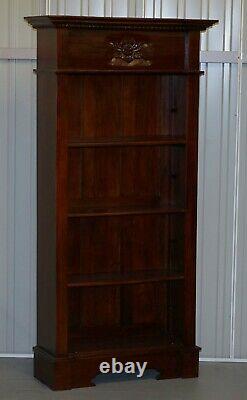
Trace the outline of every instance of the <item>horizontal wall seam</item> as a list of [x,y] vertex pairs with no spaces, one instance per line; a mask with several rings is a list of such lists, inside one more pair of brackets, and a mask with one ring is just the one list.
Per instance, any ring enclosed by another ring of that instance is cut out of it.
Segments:
[[[219,362],[224,363],[222,362],[229,363],[247,363],[247,359],[241,359],[237,358],[233,359],[227,358],[208,358],[200,357],[200,362]],[[0,358],[22,358],[33,359],[35,355],[31,354],[25,354],[7,353],[0,353]]]
[[36,60],[37,58],[37,49],[35,48],[0,48],[0,60]]
[[200,362],[209,362],[226,363],[247,363],[247,359],[233,358],[206,358],[202,357],[201,359],[200,357]]
[[[239,60],[239,53],[236,51],[201,51],[200,56],[200,61],[203,63],[237,63]],[[37,56],[37,52],[36,48],[0,48],[0,60],[36,60]],[[244,61],[243,59],[242,62],[247,62],[247,57],[244,57]]]
[[27,353],[23,354],[9,353],[0,353],[0,358],[30,358],[30,359],[34,358],[34,355],[32,354],[25,354]]
[[200,62],[203,63],[238,63],[239,59],[239,52],[237,51],[201,51],[200,56]]

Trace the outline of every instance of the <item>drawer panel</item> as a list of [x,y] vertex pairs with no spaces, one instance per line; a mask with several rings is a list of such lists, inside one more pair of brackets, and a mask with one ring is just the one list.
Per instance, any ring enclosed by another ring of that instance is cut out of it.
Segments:
[[118,69],[125,70],[135,69],[148,70],[154,70],[158,69],[165,70],[179,70],[184,69],[185,39],[187,33],[181,32],[155,32],[149,33],[132,31],[130,32],[102,31],[90,31],[75,29],[64,30],[62,36],[62,44],[59,56],[58,65],[60,68],[94,70],[114,70]]

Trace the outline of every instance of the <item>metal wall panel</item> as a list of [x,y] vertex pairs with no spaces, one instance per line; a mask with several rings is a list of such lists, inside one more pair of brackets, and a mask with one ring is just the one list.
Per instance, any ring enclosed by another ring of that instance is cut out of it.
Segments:
[[201,97],[199,143],[199,182],[198,205],[198,264],[197,308],[198,344],[203,347],[202,356],[226,358],[230,357],[231,329],[232,273],[233,251],[234,219],[234,195],[235,173],[236,127],[237,71],[237,65],[221,64],[214,64],[202,65],[206,74],[201,81]]
[[[26,61],[18,60],[0,60],[0,117],[1,123],[0,148],[0,272],[0,353],[32,353],[32,347],[36,340],[36,238],[36,112],[36,85],[33,70],[35,64],[31,59]],[[45,1],[39,0],[1,0],[1,24],[0,47],[7,49],[30,49],[36,47],[36,34],[24,22],[23,17],[27,15],[33,15],[45,12]]]
[[246,208],[247,200],[247,159],[246,155],[247,149],[247,115],[246,111],[247,93],[247,2],[244,0],[243,5],[241,45],[241,56],[239,72],[239,112],[237,136],[239,144],[237,153],[238,171],[237,177],[238,181],[237,189],[236,210],[236,236],[235,240],[236,246],[235,269],[235,275],[236,295],[233,307],[234,317],[233,324],[234,336],[233,351],[236,357],[241,358],[247,358],[247,343],[246,339],[247,333],[247,297],[246,293],[247,283],[247,216]]
[[[199,149],[198,265],[197,328],[198,343],[203,349],[202,356],[216,358],[247,357],[247,349],[244,339],[247,333],[247,304],[243,294],[247,278],[245,264],[245,239],[247,235],[245,213],[244,209],[247,197],[245,149],[247,145],[243,132],[241,138],[241,158],[236,150],[236,114],[239,86],[240,69],[238,64],[216,62],[201,64],[206,76],[201,78],[201,95]],[[35,310],[36,225],[35,194],[36,190],[35,171],[36,146],[35,139],[35,78],[32,73],[33,61],[0,61],[0,116],[3,128],[0,138],[0,223],[0,353],[30,353],[35,340],[36,315]],[[206,18],[220,19],[220,24],[202,37],[202,50],[213,51],[239,51],[241,0],[46,0],[46,12],[52,14],[85,15]],[[0,19],[1,27],[0,48],[35,48],[35,34],[22,20],[23,15],[44,13],[45,0],[2,0]],[[236,193],[236,167],[239,158],[240,173],[239,182],[239,203],[238,224],[235,219]],[[245,66],[242,71],[241,89],[246,93],[247,71]],[[241,121],[241,133],[246,129],[245,121]],[[244,105],[242,111],[245,118]],[[244,98],[242,104],[247,104]]]
[[0,61],[0,81],[2,106],[0,110],[0,118],[3,123],[1,127],[1,159],[0,180],[3,185],[1,192],[1,207],[0,211],[1,231],[0,252],[1,256],[0,271],[1,276],[0,285],[1,296],[6,295],[0,302],[0,326],[6,330],[0,334],[0,352],[30,353],[35,339],[35,309],[36,237],[36,180],[35,109],[35,77],[33,73],[34,64],[30,61]]
[[234,309],[235,313],[234,327],[235,333],[234,352],[236,357],[241,358],[247,358],[247,343],[246,339],[247,333],[247,297],[246,293],[247,283],[247,216],[246,208],[247,202],[247,159],[246,155],[247,143],[247,115],[246,111],[247,91],[247,65],[245,64],[242,69],[241,84],[241,111],[242,117],[240,123],[239,130],[239,183],[238,204],[237,227],[237,235],[236,239],[237,243],[236,266],[236,301]]
[[0,351],[4,352],[7,350],[8,330],[10,320],[8,323],[8,315],[10,318],[10,310],[12,307],[8,303],[8,299],[12,300],[13,294],[11,289],[8,284],[10,281],[10,276],[12,269],[13,259],[12,254],[9,248],[9,244],[11,237],[10,227],[13,222],[10,212],[14,197],[12,188],[11,179],[13,179],[9,170],[8,165],[11,156],[10,151],[10,147],[13,147],[13,139],[11,133],[8,129],[9,125],[9,118],[8,118],[10,103],[10,97],[8,96],[9,86],[8,88],[10,69],[7,61],[3,62],[0,62],[0,86],[1,90],[0,103],[1,134],[0,135],[0,205],[0,275],[1,273],[0,285]]

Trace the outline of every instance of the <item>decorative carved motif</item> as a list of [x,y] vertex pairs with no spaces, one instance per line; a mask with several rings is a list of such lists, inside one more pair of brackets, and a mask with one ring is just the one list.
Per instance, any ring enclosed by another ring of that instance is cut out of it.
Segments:
[[115,66],[126,66],[130,67],[135,66],[151,66],[151,61],[144,58],[143,54],[143,50],[149,46],[147,43],[141,42],[133,39],[131,40],[124,40],[117,42],[111,42],[110,45],[114,48],[114,53],[110,63]]

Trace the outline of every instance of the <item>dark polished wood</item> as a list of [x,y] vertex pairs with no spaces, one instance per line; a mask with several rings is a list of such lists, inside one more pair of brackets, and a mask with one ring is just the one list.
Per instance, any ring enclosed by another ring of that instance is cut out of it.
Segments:
[[166,205],[167,206],[157,206],[159,207],[152,206],[146,207],[148,206],[142,206],[135,207],[131,206],[119,207],[119,206],[108,208],[110,207],[104,207],[106,208],[101,207],[89,208],[78,206],[71,207],[68,214],[68,217],[73,218],[83,217],[106,216],[132,215],[165,214],[178,214],[185,213],[187,209],[181,208],[170,207]]
[[114,147],[121,146],[119,147],[126,146],[162,146],[175,144],[180,145],[186,144],[186,140],[185,137],[177,136],[169,137],[171,136],[159,136],[158,138],[153,136],[147,136],[141,135],[143,136],[132,136],[111,138],[105,137],[107,138],[93,138],[90,140],[84,140],[80,138],[75,138],[68,142],[68,147],[97,147],[116,146]]
[[159,379],[180,377],[189,378],[198,376],[199,349],[195,344],[195,313],[197,166],[199,80],[199,54],[200,32],[213,25],[216,21],[198,20],[114,18],[45,16],[25,18],[33,27],[38,29],[38,218],[38,342],[35,348],[34,376],[55,390],[60,390],[93,385],[93,379],[99,372],[99,364],[114,357],[123,362],[130,361],[148,362],[148,367],[159,371]]
[[90,30],[94,30],[98,29],[103,30],[127,30],[162,31],[189,31],[203,31],[210,27],[218,22],[217,20],[186,19],[140,18],[127,18],[91,17],[69,16],[52,16],[36,16],[24,17],[35,29],[44,28],[74,28]]
[[68,287],[76,287],[99,286],[103,286],[126,285],[135,284],[147,282],[158,282],[174,280],[180,280],[185,279],[183,275],[176,273],[171,274],[164,271],[156,270],[147,270],[142,271],[137,271],[126,273],[115,273],[93,274],[76,274],[69,276]]

